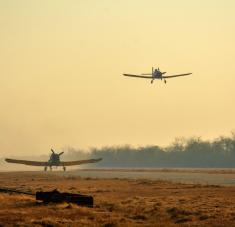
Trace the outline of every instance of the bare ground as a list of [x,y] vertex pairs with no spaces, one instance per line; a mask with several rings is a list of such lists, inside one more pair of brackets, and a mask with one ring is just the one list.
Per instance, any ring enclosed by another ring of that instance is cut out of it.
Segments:
[[98,179],[84,178],[60,174],[35,172],[13,172],[9,173],[0,173],[0,187],[4,187],[31,192],[35,192],[39,190],[49,190],[57,188],[61,191],[66,191],[92,195],[94,198],[95,204],[94,208],[80,207],[73,204],[52,204],[44,205],[36,202],[33,196],[3,193],[0,194],[0,226],[103,226],[107,227],[118,226],[235,226],[235,186],[224,187],[213,185],[200,185],[173,183],[165,181],[147,180],[113,179]]

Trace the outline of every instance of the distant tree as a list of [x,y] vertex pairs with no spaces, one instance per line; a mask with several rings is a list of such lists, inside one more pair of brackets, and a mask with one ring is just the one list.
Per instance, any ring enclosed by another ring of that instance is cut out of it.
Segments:
[[94,158],[103,157],[102,161],[91,165],[94,167],[96,166],[105,167],[131,167],[140,168],[144,167],[148,168],[165,167],[235,167],[235,132],[232,132],[230,137],[221,136],[211,141],[202,140],[201,137],[192,137],[187,139],[183,137],[177,137],[168,147],[148,146],[135,148],[129,145],[117,146],[108,146],[100,148],[90,148],[88,152],[71,148],[70,147],[65,155],[65,159]]

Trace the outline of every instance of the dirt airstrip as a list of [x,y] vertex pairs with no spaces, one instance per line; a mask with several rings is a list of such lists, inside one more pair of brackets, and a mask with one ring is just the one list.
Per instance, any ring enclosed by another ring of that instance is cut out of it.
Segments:
[[104,226],[108,227],[115,226],[235,226],[235,186],[224,186],[174,183],[165,181],[151,180],[117,179],[103,179],[83,178],[66,174],[35,172],[6,172],[0,174],[0,187],[6,187],[33,193],[42,190],[51,190],[56,188],[61,191],[78,192],[84,194],[93,195],[95,204],[94,208],[80,207],[73,204],[55,204],[51,203],[46,205],[38,203],[37,204],[33,196],[14,194],[0,193],[0,226]]

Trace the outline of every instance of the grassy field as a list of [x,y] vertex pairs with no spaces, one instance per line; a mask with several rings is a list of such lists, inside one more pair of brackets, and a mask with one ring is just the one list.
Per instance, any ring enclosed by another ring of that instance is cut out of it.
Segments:
[[211,185],[200,185],[184,184],[161,181],[146,180],[114,179],[99,179],[83,178],[55,173],[33,172],[6,172],[0,174],[0,187],[8,187],[14,189],[30,192],[35,192],[39,190],[50,190],[56,188],[61,191],[76,192],[93,195],[95,204],[94,208],[80,207],[73,204],[49,204],[45,205],[36,202],[33,196],[24,195],[0,193],[0,226],[104,226],[108,227],[115,226],[235,226],[235,186],[226,187]]

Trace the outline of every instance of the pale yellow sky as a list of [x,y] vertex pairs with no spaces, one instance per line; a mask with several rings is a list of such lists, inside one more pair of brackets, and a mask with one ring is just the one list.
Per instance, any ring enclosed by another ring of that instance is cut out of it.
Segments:
[[[0,118],[0,144],[1,156],[16,154],[48,154],[51,146],[58,149],[68,146],[76,148],[86,148],[107,145],[167,145],[176,137],[183,136],[188,137],[196,135],[206,139],[211,139],[221,135],[228,135],[234,128],[235,102],[235,63],[235,1],[229,0],[211,1],[165,0],[160,1],[154,0],[69,0],[41,0],[36,1],[0,0],[0,101],[1,105]],[[168,80],[167,85],[156,80],[152,86],[148,80],[121,77],[122,73],[139,73],[151,71],[152,66],[158,67],[169,74],[193,72],[192,76]]]

